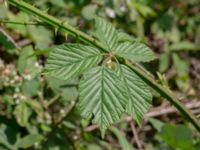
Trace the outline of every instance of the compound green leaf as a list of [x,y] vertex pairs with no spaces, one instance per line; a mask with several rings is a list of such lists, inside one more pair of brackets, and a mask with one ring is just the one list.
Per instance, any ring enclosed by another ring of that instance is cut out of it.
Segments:
[[152,95],[148,86],[140,77],[129,68],[127,66],[123,65],[119,65],[118,70],[118,72],[122,80],[126,86],[126,89],[128,93],[128,101],[126,107],[126,112],[132,116],[136,121],[139,124],[141,124],[141,122],[145,113],[148,111],[151,105],[152,97]]
[[94,116],[93,121],[95,123],[99,124],[100,128],[102,132],[102,135],[104,135],[105,130],[113,123],[118,120],[119,120],[123,112],[125,112],[125,106],[127,101],[125,88],[123,83],[122,83],[120,79],[114,71],[108,68],[104,67],[96,67],[88,72],[84,75],[84,79],[80,82],[80,88],[79,86],[80,94],[80,109],[83,117],[88,118],[89,118],[93,115]]
[[102,43],[107,49],[109,51],[111,51],[115,46],[117,42],[118,37],[117,35],[117,31],[111,23],[99,17],[98,16],[95,20],[95,22],[96,30],[95,35]]
[[66,44],[64,45],[63,45],[53,48],[53,51],[51,51],[45,68],[45,71],[47,74],[57,78],[59,78],[62,80],[68,80],[66,79],[74,78],[82,73],[88,69],[93,67],[97,65],[101,60],[102,58],[101,54],[98,49],[97,49],[93,47],[80,44]]
[[134,41],[136,42],[126,42],[120,43],[114,48],[113,52],[117,55],[126,59],[128,59],[135,62],[147,62],[153,60],[155,57],[152,51],[145,45],[141,43]]

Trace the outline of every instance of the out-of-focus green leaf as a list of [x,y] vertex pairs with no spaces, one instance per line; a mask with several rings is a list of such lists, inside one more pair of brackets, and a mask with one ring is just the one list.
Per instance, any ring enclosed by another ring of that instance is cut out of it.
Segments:
[[32,107],[30,108],[38,114],[38,116],[40,116],[42,118],[44,114],[44,111],[42,106],[41,103],[35,100],[27,100],[24,102],[28,105],[30,106],[28,107]]
[[149,17],[155,17],[157,15],[155,11],[150,7],[146,5],[136,2],[133,0],[132,1],[130,5],[131,7],[136,9],[142,16],[146,18]]
[[49,87],[53,90],[54,93],[55,91],[55,94],[60,95],[61,95],[63,99],[66,103],[66,101],[71,101],[75,100],[78,96],[78,92],[76,86],[77,88],[78,82],[78,80],[76,79],[65,81],[59,79],[51,76],[47,76],[47,79]]
[[187,61],[181,59],[178,55],[174,53],[172,56],[173,56],[173,60],[176,68],[177,70],[178,75],[180,76],[184,75],[188,73],[189,65]]
[[[21,11],[20,12],[16,14],[10,13],[8,13],[9,22],[10,21],[24,23],[25,21],[25,23],[29,22],[29,16],[25,13]],[[7,24],[7,27],[13,29],[14,31],[19,33],[25,36],[26,34],[27,36],[27,27],[26,25],[14,24]]]
[[78,91],[77,89],[78,83],[78,79],[76,79],[64,81],[54,77],[48,76],[47,81],[48,79],[48,84],[52,89],[55,93],[55,94],[60,95],[62,96],[62,100],[65,100],[62,102],[72,101],[76,99],[77,99],[78,95]]
[[65,8],[67,4],[66,5],[65,0],[55,0],[57,1],[53,0],[49,0],[53,5],[63,8]]
[[38,49],[44,49],[48,48],[48,47],[52,41],[52,36],[53,36],[51,31],[44,27],[40,26],[29,26],[29,33],[33,41],[35,42],[37,50]]
[[28,121],[30,116],[32,112],[31,108],[26,104],[26,103],[22,102],[16,106],[14,112],[15,117],[16,117],[18,123],[22,126],[23,126],[23,127],[28,125],[29,121]]
[[64,126],[70,129],[75,130],[77,129],[77,126],[71,122],[68,121],[64,121],[63,124]]
[[7,15],[7,10],[4,4],[0,4],[0,19],[5,19]]
[[14,136],[16,136],[15,129],[13,129],[13,123],[12,126],[7,125],[7,126],[3,124],[1,125],[0,126],[0,149],[3,144],[4,148],[6,148],[6,150],[19,150],[19,148],[27,148],[34,145],[35,143],[40,141],[42,138],[42,136],[37,134],[31,134],[26,136],[22,138],[20,138],[20,135],[17,135],[17,137]]
[[0,144],[2,144],[8,148],[12,147],[9,142],[5,133],[6,127],[4,124],[2,125],[0,125]]
[[159,25],[162,30],[166,31],[170,31],[172,28],[174,22],[174,18],[173,14],[167,14],[169,13],[162,15],[158,20]]
[[52,131],[52,127],[51,129],[50,125],[45,124],[41,124],[40,128],[44,131],[47,132],[48,132]]
[[3,144],[4,148],[9,148],[5,150],[14,150],[16,149],[15,144],[18,138],[19,134],[19,130],[18,126],[14,120],[11,120],[5,123],[1,123],[0,126],[0,146],[2,146]]
[[13,100],[13,96],[9,95],[4,95],[3,97],[3,101],[7,103],[9,105],[14,105],[15,103],[14,98]]
[[191,51],[193,51],[200,50],[194,43],[187,41],[183,41],[176,43],[172,44],[169,48],[171,49],[169,50],[178,51],[188,51],[186,50]]
[[47,77],[48,85],[49,87],[53,89],[56,94],[57,94],[61,93],[61,89],[65,86],[73,87],[77,85],[78,85],[78,79],[73,79],[68,81],[64,80],[65,81],[58,79],[60,78],[53,77],[48,75]]
[[36,143],[42,140],[43,137],[41,135],[37,134],[32,134],[28,135],[22,138],[18,141],[16,145],[18,148],[22,148],[26,149],[32,146]]
[[114,14],[117,14],[112,16],[114,17],[110,16],[112,18],[116,18],[118,16],[122,17],[125,16],[125,15],[128,11],[127,7],[125,6],[127,6],[125,2],[124,4],[124,1],[120,0],[114,0],[112,1],[113,5],[113,8],[112,8],[114,12]]
[[43,50],[36,50],[34,53],[35,56],[48,56],[48,55],[50,51],[50,49],[47,49]]
[[95,17],[97,8],[98,8],[97,5],[91,4],[87,5],[82,9],[82,14],[85,19],[91,20]]
[[186,60],[182,60],[175,52],[172,56],[175,67],[177,72],[177,76],[176,81],[177,84],[180,88],[185,90],[188,89],[189,85],[189,73],[188,75],[189,68],[189,64]]
[[162,128],[164,125],[164,123],[159,120],[154,118],[150,118],[149,121],[156,130],[160,132]]
[[116,136],[118,140],[120,145],[122,148],[122,150],[134,150],[134,148],[129,142],[126,138],[123,132],[122,132],[116,128],[115,127],[111,127],[110,129]]
[[39,76],[39,74],[41,70],[38,64],[36,56],[34,56],[34,52],[31,46],[28,46],[26,47],[21,50],[19,58],[17,64],[17,68],[19,72],[22,75],[26,75],[31,77],[28,79],[32,79],[35,78],[38,74]]
[[182,125],[176,125],[178,126],[167,124],[163,126],[160,133],[161,138],[167,143],[175,149],[188,150],[194,150],[193,142],[192,138],[192,134],[191,130],[186,127]]
[[170,63],[170,54],[166,52],[162,53],[164,54],[161,54],[159,61],[159,71],[162,73],[166,71],[169,67]]
[[169,41],[175,43],[180,41],[181,39],[181,33],[177,27],[175,26],[173,26],[171,30],[171,31],[166,32],[165,34],[165,38],[168,38]]
[[99,146],[94,144],[89,144],[87,148],[89,149],[87,150],[101,150],[103,149]]
[[57,129],[53,136],[50,136],[47,140],[44,146],[45,148],[45,150],[74,150],[74,148],[68,138],[65,134],[64,130],[58,129]]
[[94,0],[94,2],[100,5],[105,5],[107,1],[108,0]]
[[31,97],[37,95],[39,91],[39,85],[40,87],[39,82],[37,79],[32,79],[34,80],[28,80],[23,83],[22,88],[22,92],[27,96]]

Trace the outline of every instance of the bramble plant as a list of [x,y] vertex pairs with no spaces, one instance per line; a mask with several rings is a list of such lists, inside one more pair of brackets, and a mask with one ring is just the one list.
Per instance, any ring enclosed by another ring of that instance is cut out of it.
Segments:
[[186,150],[200,150],[200,144],[200,100],[200,78],[199,57],[200,37],[199,6],[198,0],[187,1],[174,1],[164,0],[160,1],[148,0],[116,0],[112,1],[104,0],[10,0],[0,0],[0,150],[19,150],[23,149],[40,150],[123,150],[175,149]]
[[124,65],[119,63],[117,57],[121,57],[129,60],[133,62],[147,62],[154,59],[153,52],[145,45],[136,41],[126,41],[120,42],[122,37],[119,37],[120,32],[115,29],[112,24],[98,17],[95,20],[96,31],[94,34],[97,39],[101,41],[106,48],[106,52],[101,52],[98,48],[91,46],[77,43],[73,44],[69,43],[59,46],[54,47],[50,53],[48,59],[45,69],[46,74],[57,77],[63,80],[66,80],[77,77],[83,74],[79,84],[79,106],[82,116],[88,119],[90,119],[92,115],[94,116],[93,121],[99,125],[103,135],[105,130],[113,123],[117,121],[121,118],[122,114],[126,112],[130,115],[140,124],[144,115],[148,110],[151,105],[152,95],[148,86],[138,75],[131,71],[131,69]]
[[106,129],[112,124],[120,120],[121,116],[126,113],[132,116],[138,124],[140,124],[144,115],[150,108],[152,100],[152,94],[150,88],[156,91],[164,98],[173,104],[196,128],[196,129],[200,131],[200,127],[199,123],[196,119],[173,95],[167,88],[163,87],[154,81],[148,74],[148,73],[139,67],[138,63],[143,62],[148,62],[154,59],[155,57],[152,51],[144,44],[134,39],[131,39],[127,34],[117,30],[112,24],[99,17],[95,17],[95,26],[96,30],[93,34],[94,38],[78,30],[67,24],[63,24],[62,22],[51,16],[22,1],[12,0],[8,0],[8,3],[19,8],[28,13],[34,15],[46,23],[58,29],[61,29],[66,32],[87,44],[77,43],[68,43],[58,46],[54,46],[48,57],[47,63],[45,66],[45,74],[53,76],[63,80],[67,80],[79,77],[80,80],[79,85],[79,102],[77,106],[84,118],[91,119],[93,122],[98,124],[101,130],[102,136],[104,136]]

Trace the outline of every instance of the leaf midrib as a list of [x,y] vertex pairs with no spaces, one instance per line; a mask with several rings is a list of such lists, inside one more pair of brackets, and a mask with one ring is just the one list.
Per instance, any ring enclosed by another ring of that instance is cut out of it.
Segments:
[[[101,105],[101,112],[103,113],[103,106],[104,92],[103,93],[104,85],[104,80],[103,82],[104,76],[104,68],[105,70],[104,66],[102,69],[102,73],[101,84],[102,85],[101,88],[102,86],[101,91],[102,102]],[[101,127],[102,129],[103,115],[103,114],[101,116]]]

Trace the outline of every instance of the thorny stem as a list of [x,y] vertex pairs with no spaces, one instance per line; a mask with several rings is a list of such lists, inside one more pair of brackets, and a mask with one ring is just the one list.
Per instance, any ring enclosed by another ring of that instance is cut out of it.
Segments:
[[[27,13],[35,16],[46,23],[58,29],[61,29],[66,32],[75,37],[78,37],[80,41],[82,41],[89,44],[99,48],[102,52],[106,52],[106,49],[101,43],[85,33],[67,24],[63,24],[63,22],[59,20],[52,16],[48,15],[48,14],[21,0],[7,0],[9,4],[10,4],[22,10]],[[156,91],[164,98],[167,100],[178,109],[180,113],[192,123],[196,129],[200,132],[200,125],[198,121],[194,115],[189,112],[185,106],[181,103],[179,101],[170,91],[160,85],[149,76],[141,69],[139,67],[128,62],[123,63],[128,66],[130,68],[136,73],[149,85]]]

